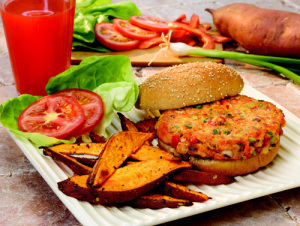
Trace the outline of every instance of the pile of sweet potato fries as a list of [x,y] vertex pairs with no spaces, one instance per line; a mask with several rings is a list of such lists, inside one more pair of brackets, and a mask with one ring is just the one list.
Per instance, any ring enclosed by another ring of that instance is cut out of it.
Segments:
[[72,197],[95,204],[110,205],[124,204],[139,208],[148,208],[157,209],[166,207],[175,208],[181,206],[188,206],[193,205],[193,202],[204,202],[211,198],[201,192],[189,189],[185,184],[206,184],[213,185],[233,183],[234,179],[230,177],[222,176],[197,170],[188,162],[184,161],[177,157],[156,147],[152,146],[152,140],[156,138],[155,125],[157,119],[150,119],[135,123],[132,122],[123,115],[118,113],[121,121],[122,131],[115,134],[107,139],[91,131],[90,136],[92,143],[63,144],[50,147],[42,147],[44,150],[44,155],[50,156],[55,160],[61,161],[75,172],[72,177],[58,183],[58,188],[65,194]]

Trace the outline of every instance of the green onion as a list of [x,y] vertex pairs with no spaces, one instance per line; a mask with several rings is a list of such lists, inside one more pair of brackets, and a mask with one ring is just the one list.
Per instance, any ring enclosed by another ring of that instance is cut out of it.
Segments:
[[250,143],[252,143],[256,141],[256,138],[252,137],[251,137],[248,139]]
[[226,131],[223,132],[228,135],[232,132],[226,130]]
[[186,123],[185,126],[186,127],[190,129],[192,128],[192,125],[188,123]]
[[286,58],[281,57],[263,56],[251,54],[247,54],[227,51],[203,49],[198,47],[193,47],[183,43],[170,43],[170,50],[174,53],[179,56],[194,55],[199,55],[208,57],[217,58],[230,59],[246,63],[261,67],[265,67],[273,70],[288,78],[293,80],[300,85],[300,76],[299,76],[290,70],[281,66],[275,64],[273,63],[294,64],[298,69],[300,65],[300,59]]
[[205,123],[210,119],[213,117],[206,117],[208,118],[204,119],[204,123]]
[[213,134],[217,135],[218,134],[219,134],[218,130],[214,129],[213,130]]

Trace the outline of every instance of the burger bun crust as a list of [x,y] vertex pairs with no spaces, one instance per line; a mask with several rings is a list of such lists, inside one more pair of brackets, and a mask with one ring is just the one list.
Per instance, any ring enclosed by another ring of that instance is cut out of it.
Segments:
[[244,84],[243,80],[239,74],[233,69],[225,65],[213,62],[196,62],[194,63],[188,63],[166,68],[158,73],[150,77],[143,83],[139,87],[139,96],[135,106],[139,109],[152,110],[159,110],[174,109],[192,105],[200,104],[208,102],[216,101],[228,96],[235,96],[242,91]]

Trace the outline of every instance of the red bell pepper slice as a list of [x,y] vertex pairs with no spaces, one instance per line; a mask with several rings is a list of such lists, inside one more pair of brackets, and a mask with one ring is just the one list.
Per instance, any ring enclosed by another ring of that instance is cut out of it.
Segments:
[[232,38],[230,37],[219,35],[211,34],[212,39],[217,43],[221,43],[228,42],[232,40]]
[[215,47],[215,43],[211,36],[205,33],[199,29],[191,27],[191,26],[178,22],[171,22],[167,25],[169,25],[170,29],[177,30],[185,30],[193,34],[204,43],[202,47],[202,48],[207,49],[214,49]]
[[194,14],[192,14],[191,19],[189,25],[194,28],[198,28],[200,24],[200,20],[198,15]]
[[158,45],[164,42],[164,39],[163,41],[162,37],[156,37],[154,38],[140,42],[138,45],[138,49],[147,49],[154,46]]

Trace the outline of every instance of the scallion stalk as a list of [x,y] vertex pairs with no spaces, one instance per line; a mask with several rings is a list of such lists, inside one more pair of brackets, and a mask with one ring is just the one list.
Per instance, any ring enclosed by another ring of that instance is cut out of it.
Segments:
[[300,76],[291,71],[284,67],[274,64],[275,63],[287,64],[291,65],[292,64],[300,67],[300,60],[298,59],[278,57],[256,55],[252,54],[248,54],[233,52],[218,50],[214,50],[204,49],[197,47],[192,47],[183,43],[170,43],[169,48],[173,53],[179,56],[196,55],[204,56],[208,57],[217,58],[230,59],[250,64],[257,66],[265,67],[273,70],[279,73],[288,78],[293,80],[300,85]]

